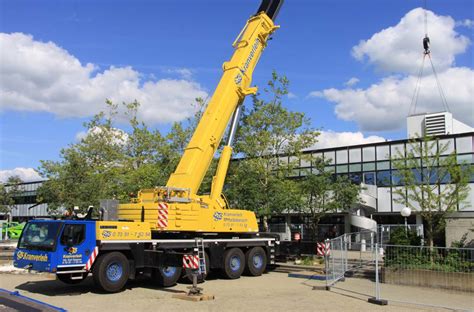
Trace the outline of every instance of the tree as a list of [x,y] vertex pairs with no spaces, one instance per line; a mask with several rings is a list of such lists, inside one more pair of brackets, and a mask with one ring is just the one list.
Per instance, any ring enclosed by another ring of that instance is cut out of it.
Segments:
[[[273,71],[271,79],[264,90],[264,94],[258,93],[252,97],[252,108],[243,111],[243,115],[237,135],[235,150],[236,154],[245,158],[231,163],[227,194],[234,206],[244,209],[255,211],[258,216],[262,217],[264,229],[268,230],[267,218],[272,214],[290,210],[299,205],[300,201],[295,181],[288,179],[296,165],[297,160],[304,148],[308,148],[315,143],[318,133],[309,127],[309,121],[303,113],[289,111],[283,105],[283,97],[288,94],[289,80]],[[289,155],[293,155],[294,161],[285,161]]]
[[11,206],[15,204],[15,197],[19,196],[20,191],[19,186],[23,181],[17,176],[10,176],[7,180],[5,184],[0,184],[0,212],[7,215],[11,210]]
[[326,170],[326,166],[329,165],[329,160],[324,161],[322,158],[318,157],[312,160],[312,166],[316,173],[310,173],[303,178],[300,185],[305,202],[300,211],[305,214],[310,215],[307,224],[312,232],[313,240],[317,239],[319,221],[328,213],[336,212],[338,209],[345,210],[350,208],[357,203],[361,203],[359,196],[360,186],[352,183],[347,177],[334,177],[333,173]]
[[469,193],[469,182],[473,168],[468,164],[458,163],[455,151],[448,153],[450,148],[449,143],[441,143],[439,139],[428,136],[418,139],[413,139],[407,145],[407,151],[399,150],[391,160],[394,169],[392,173],[395,181],[403,187],[393,189],[396,196],[395,201],[419,212],[427,224],[425,229],[428,245],[434,247],[434,238],[444,229],[446,215],[456,210],[458,205],[466,199]]
[[[138,119],[137,114],[140,104],[136,101],[129,103],[124,103],[120,106],[107,100],[108,112],[100,112],[89,121],[84,123],[85,135],[79,142],[72,144],[60,151],[60,161],[42,161],[39,170],[40,174],[47,179],[38,191],[38,202],[47,202],[50,210],[54,211],[60,208],[70,209],[75,206],[79,206],[83,213],[89,205],[98,206],[101,199],[117,199],[121,201],[128,201],[131,193],[135,195],[139,190],[166,184],[168,177],[175,168],[200,116],[204,101],[196,98],[195,114],[183,122],[175,122],[167,135],[163,135],[157,130],[150,130],[146,124]],[[128,126],[128,132],[114,126],[119,121],[123,121],[124,116]],[[124,111],[123,116],[119,116],[120,111]]]

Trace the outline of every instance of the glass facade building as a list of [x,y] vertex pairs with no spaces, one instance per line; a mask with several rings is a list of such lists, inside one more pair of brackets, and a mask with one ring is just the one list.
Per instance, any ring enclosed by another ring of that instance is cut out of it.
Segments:
[[[399,213],[404,206],[396,202],[396,196],[392,190],[403,187],[401,181],[397,176],[391,160],[398,155],[405,156],[407,151],[414,148],[412,144],[421,144],[421,142],[414,143],[407,139],[359,145],[305,151],[303,154],[311,154],[312,158],[322,158],[329,163],[326,170],[337,176],[346,176],[355,183],[359,184],[364,183],[367,189],[362,191],[373,197],[376,211],[375,213]],[[458,134],[439,136],[438,146],[449,146],[443,154],[448,155],[455,152],[458,163],[461,164],[474,166],[474,132]],[[297,162],[297,167],[291,174],[293,178],[303,177],[309,173],[318,174],[309,160],[297,159],[293,156],[281,156],[280,161],[284,163]],[[457,211],[474,211],[474,176],[471,176],[470,193],[467,201],[458,203]],[[438,187],[438,192],[442,191],[444,184],[451,182],[446,180]]]
[[[34,182],[26,182],[22,183],[16,187],[15,195],[13,199],[15,204],[11,206],[11,216],[14,220],[18,221],[22,221],[33,218],[38,217],[47,217],[49,216],[47,207],[47,203],[39,204],[37,202],[37,190],[43,182],[41,181],[36,181]],[[7,190],[12,187],[6,185]]]

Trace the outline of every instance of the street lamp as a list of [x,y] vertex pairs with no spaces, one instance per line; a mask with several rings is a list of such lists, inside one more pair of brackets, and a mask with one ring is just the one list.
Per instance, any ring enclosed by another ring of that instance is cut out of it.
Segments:
[[405,218],[405,226],[406,232],[408,232],[407,217],[409,217],[411,214],[411,209],[409,207],[405,207],[400,211],[401,215]]

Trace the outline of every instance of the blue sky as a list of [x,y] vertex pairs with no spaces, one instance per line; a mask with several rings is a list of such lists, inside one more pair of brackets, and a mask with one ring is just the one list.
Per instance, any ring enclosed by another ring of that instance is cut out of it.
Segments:
[[[183,93],[180,80],[190,82],[185,86],[191,99],[194,94],[211,94],[221,74],[221,64],[232,56],[231,44],[247,19],[257,8],[260,1],[0,1],[0,32],[4,34],[21,33],[22,36],[5,38],[6,42],[26,51],[24,56],[31,64],[20,59],[16,63],[17,54],[9,55],[4,45],[0,59],[4,72],[1,83],[4,85],[2,92],[13,90],[21,94],[29,85],[21,84],[31,78],[37,84],[27,92],[29,98],[16,102],[6,97],[0,97],[0,171],[17,168],[37,168],[41,159],[58,159],[60,148],[76,141],[76,135],[83,130],[82,124],[102,103],[97,103],[96,109],[84,95],[76,95],[83,100],[74,101],[75,95],[69,94],[62,101],[60,87],[54,87],[55,106],[41,102],[51,96],[43,81],[75,88],[75,76],[89,87],[89,81],[112,68],[129,68],[128,74],[115,74],[106,80],[108,87],[122,77],[135,73],[139,77],[140,89],[146,82],[158,83],[150,87],[153,96],[167,88],[158,86],[164,79],[178,81],[172,85],[175,93]],[[377,99],[370,99],[370,87],[375,95],[383,86],[400,88],[397,92],[405,94],[400,99],[406,102],[412,96],[410,65],[416,71],[421,59],[422,22],[416,22],[416,11],[412,13],[412,19],[390,32],[382,32],[389,27],[396,27],[409,12],[422,5],[422,1],[379,0],[344,1],[285,1],[277,21],[281,26],[264,53],[254,73],[254,84],[263,86],[274,69],[290,79],[292,96],[284,101],[289,110],[303,111],[310,117],[314,127],[327,131],[362,133],[362,141],[371,135],[384,138],[403,138],[406,135],[402,117],[409,113],[405,102],[399,110],[399,117],[392,117],[394,103],[379,103]],[[440,76],[452,82],[450,77],[473,77],[473,2],[469,0],[428,0],[428,8],[434,15],[429,15],[428,31],[432,41],[433,60],[441,63]],[[463,80],[455,85],[465,84],[463,98],[453,97],[455,119],[459,113],[461,120],[473,126],[472,100],[473,85]],[[165,131],[172,120],[185,117],[176,115],[173,118],[164,116],[167,110],[151,110],[151,113],[162,114],[161,118],[148,115],[144,118],[152,126]],[[69,67],[54,63],[57,55],[78,60],[74,74],[64,73]],[[46,63],[40,57],[37,63],[34,43],[39,44],[41,49],[63,49],[53,53]],[[417,33],[418,46],[408,37],[407,27]],[[173,104],[177,114],[187,98],[179,97],[181,102]],[[415,57],[400,57],[400,51],[415,51]],[[17,85],[10,82],[15,74],[25,75]],[[367,118],[361,115],[366,107],[375,112]],[[98,92],[96,99],[102,99],[96,83],[91,90]],[[139,89],[140,96],[146,96],[148,91]],[[354,47],[359,46],[359,57],[354,54]],[[379,56],[387,44],[388,53]],[[86,69],[88,62],[95,68],[89,71]],[[166,100],[160,100],[158,105],[166,106]],[[16,67],[5,63],[13,59]],[[28,92],[45,93],[40,97]],[[344,85],[353,76],[353,84]],[[56,82],[55,77],[67,77]],[[440,37],[429,30],[439,31]],[[118,100],[122,97],[109,95]],[[121,87],[110,87],[113,91]]]

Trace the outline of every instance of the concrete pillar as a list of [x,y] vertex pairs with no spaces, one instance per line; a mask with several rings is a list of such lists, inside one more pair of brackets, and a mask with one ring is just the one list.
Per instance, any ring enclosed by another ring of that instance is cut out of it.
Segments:
[[344,216],[344,233],[350,233],[351,231],[350,217],[348,213],[347,215]]
[[285,218],[285,240],[291,241],[291,228],[290,230],[291,219],[290,215],[286,215]]
[[422,228],[423,223],[423,219],[421,215],[422,214],[416,213],[416,219],[417,231],[417,235],[422,236],[423,238],[424,234]]

